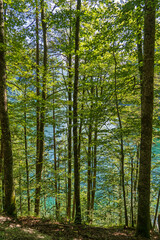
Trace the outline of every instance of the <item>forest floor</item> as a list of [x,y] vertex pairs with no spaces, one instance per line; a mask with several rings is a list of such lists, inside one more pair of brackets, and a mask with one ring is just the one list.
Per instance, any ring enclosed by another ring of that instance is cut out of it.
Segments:
[[[146,240],[143,238],[135,238],[135,230],[130,228],[127,229],[115,227],[109,228],[96,227],[85,225],[80,225],[80,226],[69,223],[61,223],[50,221],[52,220],[41,219],[33,217],[22,217],[17,220],[12,219],[4,216],[0,216],[0,240]],[[151,233],[151,240],[160,240],[160,235],[157,233]]]

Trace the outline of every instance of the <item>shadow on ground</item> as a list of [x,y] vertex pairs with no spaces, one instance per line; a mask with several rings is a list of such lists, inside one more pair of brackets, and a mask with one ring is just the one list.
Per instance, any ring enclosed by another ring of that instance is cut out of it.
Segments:
[[[135,238],[135,230],[130,228],[126,229],[120,228],[110,228],[94,227],[86,225],[80,225],[80,226],[69,223],[63,223],[54,222],[50,220],[45,220],[33,217],[22,217],[18,219],[18,221],[9,218],[4,216],[0,216],[0,240],[34,240],[38,239],[45,240],[146,240],[143,238]],[[151,233],[151,240],[160,240],[160,237],[158,233]]]

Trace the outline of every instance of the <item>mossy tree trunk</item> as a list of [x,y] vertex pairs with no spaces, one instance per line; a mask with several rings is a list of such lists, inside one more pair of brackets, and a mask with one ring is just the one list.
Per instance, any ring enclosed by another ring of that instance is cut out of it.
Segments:
[[10,132],[9,121],[7,105],[7,101],[6,80],[6,72],[5,51],[4,30],[3,8],[3,0],[0,0],[0,46],[1,44],[0,51],[0,114],[2,131],[3,139],[3,144],[4,150],[3,148],[4,158],[4,180],[5,194],[4,211],[7,215],[14,216],[16,216],[16,211],[15,196],[13,178],[13,160],[12,151],[11,136]]

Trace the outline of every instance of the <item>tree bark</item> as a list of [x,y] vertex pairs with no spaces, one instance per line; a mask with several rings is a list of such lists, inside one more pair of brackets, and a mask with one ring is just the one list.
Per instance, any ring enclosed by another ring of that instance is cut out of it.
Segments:
[[[26,105],[26,101],[25,104],[24,119],[24,132],[25,148],[25,154],[26,168],[26,172],[27,188],[27,197],[28,211],[28,215],[30,215],[30,191],[29,176],[29,171],[28,156],[28,150],[27,135],[27,120]],[[26,100],[26,85],[25,87],[25,102]]]
[[131,226],[134,227],[134,219],[133,204],[133,173],[134,169],[133,164],[133,158],[131,155]]
[[143,60],[142,45],[142,38],[141,29],[138,29],[137,42],[138,56],[139,73],[140,77],[141,92],[141,96],[142,94],[142,84],[143,78],[142,80],[143,72]]
[[37,186],[39,179],[38,181],[38,177],[39,165],[38,167],[39,161],[39,156],[40,148],[39,150],[40,144],[40,103],[39,99],[40,95],[40,86],[39,67],[39,3],[38,5],[39,1],[37,0],[36,1],[36,84],[37,100],[36,115],[37,127],[37,131],[36,148],[36,189],[35,206],[35,214],[38,215],[39,213],[38,207],[39,203],[37,202],[39,202],[37,198],[38,196],[38,184]]
[[23,209],[22,208],[22,184],[21,171],[21,167],[19,163],[19,210],[22,217],[23,210],[22,212]]
[[8,215],[12,216],[16,216],[16,211],[15,196],[13,178],[13,161],[12,150],[11,137],[9,124],[9,120],[7,106],[7,101],[6,80],[6,72],[5,51],[4,30],[3,9],[3,0],[0,0],[0,42],[1,46],[0,51],[0,99],[0,110],[2,131],[4,148],[4,175],[5,195],[4,212]]
[[80,14],[81,4],[81,0],[77,0],[77,4],[76,21],[75,43],[75,74],[74,85],[73,104],[73,139],[74,159],[74,184],[75,200],[76,204],[75,223],[77,224],[81,224],[81,213],[80,194],[80,170],[79,166],[78,149],[78,138],[77,134],[78,122],[78,117],[77,108],[78,102],[77,104],[78,96],[78,90],[79,70],[79,57],[78,53],[79,49],[79,41],[80,21]]
[[[68,137],[68,192],[67,209],[67,215],[69,220],[71,217],[71,178],[72,164],[71,166],[72,160],[72,111],[72,107],[71,103],[72,99],[71,90],[72,83],[71,82],[72,74],[71,76],[71,72],[69,69],[69,90],[68,94],[69,106],[69,114]],[[71,53],[69,56],[69,67],[71,70]]]
[[137,207],[137,193],[138,177],[139,165],[140,153],[139,149],[140,149],[139,143],[137,143],[137,148],[136,161],[134,169],[135,169],[135,173],[134,186],[134,223],[136,223]]
[[[71,180],[72,164],[72,70],[71,72],[72,66],[72,59],[71,48],[72,44],[71,37],[71,13],[70,16],[70,21],[69,38],[69,42],[70,52],[68,58],[68,76],[69,80],[68,85],[68,98],[69,104],[68,109],[69,113],[68,120],[68,186],[67,203],[67,216],[70,221],[71,217],[71,190],[72,184]],[[70,2],[70,14],[71,12],[71,0]]]
[[57,172],[58,168],[57,159],[57,153],[56,138],[56,124],[55,120],[56,122],[55,115],[55,101],[54,86],[53,89],[53,140],[54,156],[54,169],[55,181],[54,186],[55,184],[55,200],[56,216],[57,221],[59,218],[59,211],[58,196],[58,176]]
[[87,221],[90,222],[91,218],[90,219],[91,215],[90,217],[91,209],[91,150],[92,134],[92,124],[90,121],[88,132],[89,130],[88,139],[88,170],[87,179],[88,177],[87,182]]
[[91,185],[92,181],[91,176],[91,163],[92,153],[91,149],[92,141],[92,127],[93,121],[92,116],[93,106],[93,102],[92,98],[93,99],[94,88],[92,85],[91,90],[91,98],[90,115],[89,119],[88,136],[88,157],[87,155],[88,159],[88,174],[87,178],[88,176],[87,183],[87,221],[90,222],[91,220]]
[[152,230],[154,231],[155,226],[158,212],[159,205],[160,195],[160,188],[158,194],[158,195],[156,208],[154,220]]
[[138,219],[137,223],[136,236],[141,235],[147,238],[150,238],[150,185],[151,163],[151,159],[152,137],[152,127],[153,105],[153,96],[154,62],[154,58],[155,36],[155,11],[156,1],[145,0],[145,5],[144,30],[144,49],[143,72],[142,92],[141,105],[141,135],[140,158],[139,180],[138,187]]
[[36,188],[35,207],[35,213],[38,217],[40,210],[40,198],[41,184],[42,170],[43,164],[44,146],[44,135],[45,117],[45,108],[46,90],[46,83],[47,65],[47,31],[45,17],[45,11],[44,0],[41,0],[41,16],[43,35],[43,75],[42,94],[42,104],[40,112],[40,120],[39,135],[40,139],[39,142],[39,149],[38,160],[36,166]]
[[91,200],[91,206],[92,218],[93,218],[94,202],[95,198],[96,186],[97,165],[97,132],[98,134],[97,125],[97,119],[95,122],[94,138],[94,151],[93,149],[94,153],[93,166],[93,176],[92,185]]

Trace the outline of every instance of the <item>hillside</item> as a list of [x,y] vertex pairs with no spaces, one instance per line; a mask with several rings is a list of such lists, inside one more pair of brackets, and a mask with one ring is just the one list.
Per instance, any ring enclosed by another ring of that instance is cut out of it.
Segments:
[[[110,228],[95,227],[84,225],[78,226],[71,223],[62,223],[54,222],[50,220],[45,220],[37,218],[27,217],[20,218],[16,221],[10,218],[4,216],[0,216],[0,240],[36,240],[40,239],[47,240],[136,240],[135,235],[135,230],[130,228],[126,229],[116,227]],[[156,233],[151,233],[151,240],[156,240],[160,239],[160,235]],[[145,240],[143,239],[138,237],[138,240]]]

